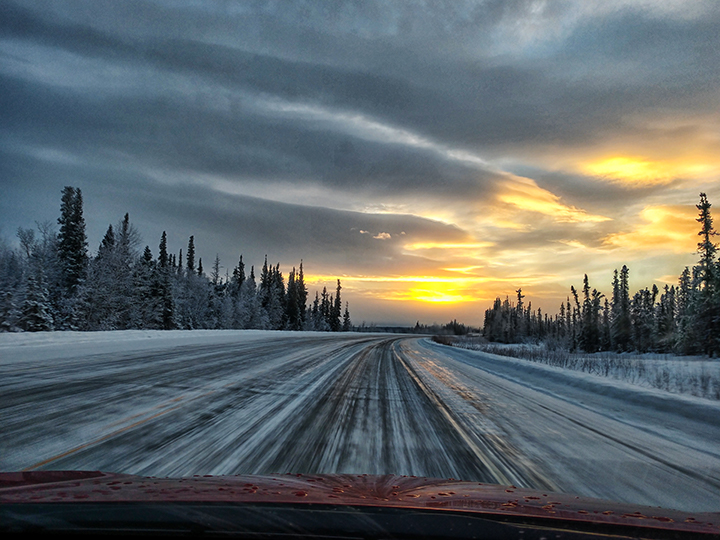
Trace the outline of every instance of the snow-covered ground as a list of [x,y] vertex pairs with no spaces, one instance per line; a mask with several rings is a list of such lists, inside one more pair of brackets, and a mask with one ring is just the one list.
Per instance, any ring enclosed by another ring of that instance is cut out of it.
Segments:
[[422,338],[385,335],[245,331],[139,332],[0,334],[0,469],[91,469],[161,476],[170,475],[295,472],[392,473],[501,483],[630,502],[698,511],[720,511],[720,404],[712,400],[680,395],[526,361],[441,346]]
[[177,330],[173,331],[151,330],[128,330],[122,331],[78,332],[40,332],[0,333],[0,365],[11,363],[16,365],[21,362],[57,358],[68,358],[87,355],[88,353],[99,354],[122,353],[136,351],[152,351],[184,346],[197,346],[207,343],[215,345],[230,343],[246,343],[258,340],[271,341],[288,337],[319,336],[313,332],[270,332],[259,330]]
[[508,356],[619,380],[645,387],[655,388],[675,393],[720,400],[720,359],[700,356],[682,356],[654,353],[636,354],[605,352],[590,354],[548,349],[543,344],[506,344],[457,339],[452,344],[456,347]]

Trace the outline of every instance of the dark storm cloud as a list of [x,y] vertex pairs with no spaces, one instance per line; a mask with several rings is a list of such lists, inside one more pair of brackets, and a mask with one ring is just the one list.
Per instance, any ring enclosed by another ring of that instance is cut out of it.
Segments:
[[[247,13],[225,15],[213,11],[185,13],[197,20],[180,39],[172,26],[156,22],[154,36],[135,39],[123,35],[123,24],[117,24],[111,32],[92,29],[83,24],[51,21],[30,10],[9,5],[1,28],[5,35],[39,42],[87,56],[160,70],[155,85],[163,86],[163,72],[182,73],[194,80],[365,113],[466,148],[555,141],[575,144],[593,140],[623,126],[623,115],[672,104],[679,95],[697,94],[718,79],[717,19],[707,18],[702,21],[658,20],[636,10],[625,9],[578,26],[569,37],[544,56],[535,60],[470,57],[467,52],[454,57],[441,54],[461,52],[475,41],[484,44],[478,35],[499,21],[526,14],[528,2],[492,3],[481,5],[463,4],[464,8],[439,7],[441,14],[405,9],[397,4],[366,4],[355,14],[361,22],[346,29],[341,22],[350,9],[347,4],[330,9],[323,3],[303,6],[246,8]],[[211,24],[221,23],[217,41],[227,41],[233,22],[241,47],[202,42]],[[363,29],[378,20],[384,12],[395,21],[383,32],[363,38]],[[193,118],[196,103],[191,100],[168,104],[170,110]],[[230,113],[228,121],[253,125],[241,108]],[[144,115],[146,111],[109,103],[117,113]],[[138,4],[158,22],[164,12],[155,7]],[[257,52],[245,34],[258,37]],[[627,64],[637,64],[641,69],[622,71]],[[171,8],[166,11],[170,21],[178,14]],[[379,54],[386,45],[396,54]],[[288,152],[280,139],[278,151]],[[326,24],[329,20],[339,21],[338,27]],[[353,61],[347,40],[356,53]],[[287,126],[272,125],[277,132]],[[451,21],[443,26],[432,21]],[[217,124],[216,117],[205,123]]]
[[[527,14],[529,2],[493,2],[440,7],[432,12],[400,5],[364,3],[360,9],[341,2],[329,9],[325,3],[293,6],[266,5],[247,8],[245,13],[223,13],[221,9],[188,12],[180,25],[178,11],[139,3],[117,15],[129,22],[142,21],[137,13],[154,22],[152,36],[134,29],[140,40],[124,36],[126,24],[101,31],[73,22],[52,22],[22,8],[11,9],[4,31],[16,37],[30,38],[82,54],[184,74],[197,79],[281,97],[359,111],[466,148],[554,142],[575,144],[591,142],[625,126],[624,117],[630,112],[638,113],[698,92],[718,77],[715,29],[718,21],[710,17],[702,21],[658,20],[639,11],[626,9],[580,24],[569,37],[540,58],[531,61],[510,58],[504,61],[466,53],[473,44],[484,45],[482,34],[500,22]],[[253,124],[241,110],[229,115],[237,123]],[[172,110],[186,110],[196,105],[191,102],[170,104]],[[228,47],[216,42],[228,42],[234,32],[238,46]],[[291,152],[286,161],[291,168],[298,165]],[[641,69],[622,70],[627,64],[637,64]],[[198,42],[211,34],[216,43]],[[277,163],[277,155],[270,155],[268,161]],[[287,152],[280,141],[277,151]],[[274,125],[276,133],[287,126]],[[196,23],[187,25],[189,15]]]

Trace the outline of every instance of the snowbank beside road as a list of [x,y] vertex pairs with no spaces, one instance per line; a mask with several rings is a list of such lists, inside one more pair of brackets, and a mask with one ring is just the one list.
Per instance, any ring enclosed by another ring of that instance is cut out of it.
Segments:
[[542,345],[486,343],[457,339],[450,344],[455,347],[532,362],[616,380],[647,388],[655,388],[677,394],[684,394],[716,400],[720,400],[720,360],[696,356],[677,356],[669,354],[632,354],[608,352],[601,352],[593,354],[583,353],[573,353],[560,349],[549,349]]
[[[291,338],[327,336],[330,340],[332,333],[284,331],[245,330],[118,330],[116,331],[82,332],[44,332],[0,333],[0,365],[28,361],[70,358],[79,354],[111,354],[128,352],[166,350],[174,347],[224,344],[233,343],[247,343],[264,339],[270,345],[273,341]],[[345,337],[356,333],[344,333]]]
[[[626,404],[619,410],[617,406],[608,405],[603,407],[609,416],[621,417],[627,406],[636,406],[648,411],[663,412],[716,426],[720,417],[720,403],[714,400],[690,395],[682,395],[603,376],[545,364],[538,362],[469,349],[450,347],[434,343],[426,338],[423,343],[428,347],[435,349],[439,348],[451,358],[530,388],[546,393],[550,393],[561,400],[569,400],[578,395],[583,397],[573,402],[580,405],[590,396],[613,399],[619,404]],[[611,412],[618,409],[618,415]]]

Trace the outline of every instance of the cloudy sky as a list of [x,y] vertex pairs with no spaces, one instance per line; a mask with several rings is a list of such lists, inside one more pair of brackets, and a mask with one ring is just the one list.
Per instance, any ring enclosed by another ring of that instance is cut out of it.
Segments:
[[633,288],[674,283],[684,266],[696,262],[696,204],[702,191],[720,208],[720,3],[714,0],[560,1],[516,0],[399,2],[385,1],[179,2],[164,0],[3,2],[0,9],[0,233],[11,241],[17,228],[58,218],[62,186],[79,186],[83,191],[90,249],[95,251],[107,226],[127,213],[155,254],[163,229],[173,252],[185,247],[191,234],[207,269],[217,253],[231,270],[241,253],[249,264],[261,265],[265,254],[287,272],[302,259],[312,291],[339,276],[355,322],[406,323],[458,320],[478,325],[493,299],[522,287],[529,301],[552,312],[587,272],[593,286],[609,294],[612,269],[628,264]]

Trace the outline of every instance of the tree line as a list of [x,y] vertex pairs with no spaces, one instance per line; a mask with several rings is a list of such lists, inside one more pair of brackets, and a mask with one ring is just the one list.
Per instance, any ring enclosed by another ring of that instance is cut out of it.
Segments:
[[0,242],[0,331],[163,329],[243,329],[346,331],[352,328],[348,303],[342,304],[340,279],[333,293],[324,288],[309,302],[302,261],[288,273],[287,283],[279,265],[268,265],[267,255],[258,276],[253,265],[248,271],[241,255],[231,274],[221,275],[220,259],[217,255],[207,273],[200,258],[196,259],[194,236],[189,238],[185,253],[169,254],[167,234],[163,232],[158,245],[158,256],[154,257],[149,246],[141,250],[141,236],[127,214],[114,226],[109,226],[94,257],[89,254],[83,214],[83,200],[80,188],[68,186],[63,189],[58,228],[51,222],[39,223],[36,229],[18,229],[19,248],[12,248],[6,240]]
[[540,340],[575,351],[593,352],[602,351],[627,351],[719,355],[720,351],[720,262],[716,258],[718,245],[712,241],[716,234],[706,193],[700,193],[697,221],[700,225],[698,248],[699,262],[691,268],[686,267],[679,277],[677,285],[666,286],[661,290],[654,284],[630,295],[628,266],[615,270],[611,283],[612,292],[610,298],[590,286],[587,275],[584,276],[582,290],[578,292],[573,285],[565,302],[561,303],[557,314],[550,316],[539,308],[534,311],[531,303],[525,304],[521,288],[516,291],[516,301],[496,299],[492,307],[485,311],[484,334],[488,340],[509,343],[515,343],[528,340]]

